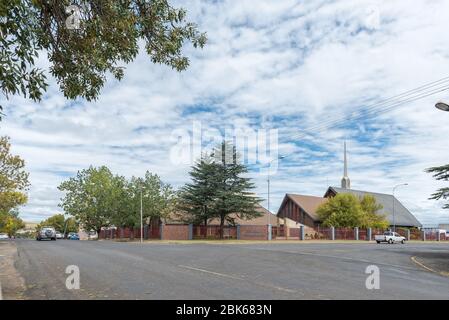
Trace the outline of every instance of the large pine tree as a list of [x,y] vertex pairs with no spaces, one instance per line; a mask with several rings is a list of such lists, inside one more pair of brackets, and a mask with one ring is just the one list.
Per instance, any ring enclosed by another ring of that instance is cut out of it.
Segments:
[[[426,169],[426,172],[431,173],[433,173],[433,176],[436,180],[449,181],[449,164],[447,165],[437,167],[433,167]],[[449,199],[449,187],[444,187],[446,188],[441,188],[431,195],[430,199],[436,200],[445,199]],[[449,203],[445,203],[443,207],[445,209],[449,209]]]
[[247,167],[239,161],[239,157],[234,146],[228,143],[223,142],[212,152],[204,157],[194,165],[190,174],[193,182],[188,184],[181,190],[181,209],[189,214],[192,222],[196,223],[203,222],[205,225],[209,219],[216,218],[220,219],[220,237],[223,238],[223,228],[226,221],[234,225],[234,217],[246,219],[257,217],[261,215],[257,210],[257,206],[261,200],[255,196],[251,191],[255,187],[249,178],[243,176],[248,172]]

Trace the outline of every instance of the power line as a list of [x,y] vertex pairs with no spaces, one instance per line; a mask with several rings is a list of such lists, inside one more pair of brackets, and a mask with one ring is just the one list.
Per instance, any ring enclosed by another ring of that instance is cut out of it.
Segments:
[[325,130],[327,130],[344,122],[351,120],[357,120],[361,118],[367,118],[382,114],[392,110],[392,109],[405,103],[413,102],[444,91],[449,90],[449,76],[435,81],[434,81],[416,88],[380,101],[360,110],[358,115],[351,115],[333,119],[331,118],[317,125],[304,129],[302,133],[286,137],[288,139],[296,139],[315,133],[319,133]]

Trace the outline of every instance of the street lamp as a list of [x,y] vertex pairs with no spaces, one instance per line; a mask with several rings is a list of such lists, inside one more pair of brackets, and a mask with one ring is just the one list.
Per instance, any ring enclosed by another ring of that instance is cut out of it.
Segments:
[[448,113],[449,109],[449,105],[447,103],[441,102],[437,102],[439,103],[436,103],[435,107],[443,111],[447,111]]
[[285,156],[280,156],[276,159],[274,159],[269,162],[267,180],[267,185],[268,189],[267,202],[268,202],[267,207],[269,213],[268,218],[268,224],[270,224],[271,215],[270,206],[270,173],[271,163],[274,161],[280,160],[285,158]]
[[395,192],[396,188],[400,187],[401,186],[406,186],[409,184],[407,183],[402,183],[404,184],[399,184],[393,187],[392,196],[393,194],[393,231],[395,232],[396,223],[395,222]]
[[143,191],[141,187],[140,194],[140,243],[143,243],[143,194],[142,196]]

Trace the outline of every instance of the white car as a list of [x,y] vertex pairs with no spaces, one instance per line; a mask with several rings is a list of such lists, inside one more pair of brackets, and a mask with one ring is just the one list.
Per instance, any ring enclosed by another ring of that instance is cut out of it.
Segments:
[[64,238],[62,234],[60,232],[56,231],[56,239],[63,239]]
[[96,240],[98,239],[98,235],[96,231],[92,231],[88,232],[88,239],[91,240]]
[[8,240],[9,239],[8,235],[4,233],[0,233],[0,240]]
[[399,242],[403,244],[405,243],[406,238],[402,236],[395,232],[388,231],[381,235],[375,235],[375,240],[378,244],[382,242],[386,242],[390,244],[394,243]]

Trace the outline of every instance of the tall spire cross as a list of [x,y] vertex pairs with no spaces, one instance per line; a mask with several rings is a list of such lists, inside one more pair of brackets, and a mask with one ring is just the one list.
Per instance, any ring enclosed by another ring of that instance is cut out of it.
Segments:
[[346,145],[346,141],[344,141],[344,175],[341,181],[341,187],[345,189],[350,189],[350,180],[348,176],[347,163],[347,158]]

